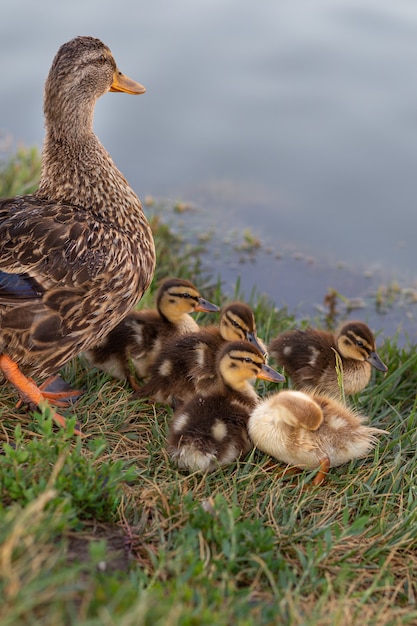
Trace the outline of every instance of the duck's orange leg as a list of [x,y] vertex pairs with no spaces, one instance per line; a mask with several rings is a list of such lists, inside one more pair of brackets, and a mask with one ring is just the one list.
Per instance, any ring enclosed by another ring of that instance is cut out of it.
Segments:
[[[72,389],[58,374],[50,377],[40,385],[37,387],[42,393],[43,398],[47,400],[51,405],[59,407],[67,407],[73,403],[76,399],[78,397],[83,394],[83,391]],[[24,403],[23,397],[16,403],[16,408],[20,408]],[[36,383],[30,378],[27,379],[36,386]]]
[[328,457],[324,457],[320,462],[319,470],[312,482],[313,486],[318,486],[322,484],[325,482],[327,474],[329,473],[330,467],[330,460]]
[[[46,397],[35,383],[22,374],[18,366],[11,358],[4,354],[0,354],[0,369],[8,380],[15,386],[19,393],[23,402],[37,406],[46,400]],[[66,422],[65,418],[53,410],[53,418],[60,426],[64,427],[66,426]],[[81,435],[81,431],[77,429],[74,429],[75,434]]]
[[140,387],[140,386],[138,383],[135,375],[129,373],[127,377],[128,381],[130,385],[134,391],[139,391]]

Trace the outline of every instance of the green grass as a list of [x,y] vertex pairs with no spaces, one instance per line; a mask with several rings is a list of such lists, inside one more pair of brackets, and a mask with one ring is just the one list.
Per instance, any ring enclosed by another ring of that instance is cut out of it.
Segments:
[[[55,428],[47,411],[34,415],[15,408],[16,394],[8,385],[1,386],[0,457],[0,623],[4,626],[67,624],[85,626],[160,626],[286,624],[299,626],[368,624],[389,625],[417,623],[417,461],[417,355],[414,345],[398,347],[394,338],[378,348],[383,360],[390,365],[386,377],[376,372],[370,386],[352,401],[377,426],[390,431],[366,459],[332,470],[323,488],[305,489],[315,472],[306,472],[295,478],[281,477],[280,466],[256,451],[235,465],[207,476],[181,474],[169,460],[165,446],[170,409],[134,400],[127,386],[87,367],[81,358],[66,365],[62,373],[68,382],[87,391],[69,412],[68,430]],[[220,287],[203,274],[198,252],[173,235],[160,216],[151,218],[158,248],[158,273],[142,306],[151,306],[157,282],[166,275],[180,275],[193,279],[211,301],[224,301]],[[11,160],[19,186],[5,175],[12,165],[6,163],[0,176],[1,195],[30,189],[30,181],[38,176],[38,154],[22,151]],[[292,316],[252,294],[260,335],[267,339],[296,323]],[[87,436],[80,441],[71,434],[77,419]],[[274,387],[259,387],[262,395]]]

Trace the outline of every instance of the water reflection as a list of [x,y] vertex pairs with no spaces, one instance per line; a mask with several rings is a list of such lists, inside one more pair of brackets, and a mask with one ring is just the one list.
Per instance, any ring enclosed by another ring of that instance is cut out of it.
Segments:
[[[400,346],[415,340],[417,333],[417,286],[404,287],[398,280],[387,278],[387,273],[376,267],[362,268],[353,263],[347,264],[342,262],[330,264],[319,255],[308,254],[291,242],[282,243],[278,246],[267,246],[266,240],[259,239],[249,230],[224,230],[213,220],[207,220],[198,207],[185,205],[185,213],[176,213],[171,207],[158,205],[151,211],[163,215],[163,220],[169,222],[173,230],[204,250],[202,255],[204,274],[211,280],[220,280],[224,292],[233,298],[239,295],[247,299],[262,296],[273,302],[277,308],[286,308],[300,320],[313,319],[319,324],[325,324],[329,310],[326,297],[334,293],[338,319],[356,318],[366,321],[373,329],[378,330],[381,340],[395,335]],[[234,291],[238,283],[239,294]]]
[[[95,34],[111,47],[122,70],[147,86],[147,94],[139,99],[112,95],[99,100],[96,116],[95,130],[138,193],[193,201],[200,209],[201,228],[213,221],[224,231],[250,228],[267,246],[280,251],[289,244],[304,257],[313,257],[324,276],[340,263],[350,267],[359,293],[368,268],[378,268],[389,281],[395,279],[408,286],[415,286],[415,234],[417,94],[414,75],[417,57],[417,5],[410,1],[301,0],[291,3],[280,0],[266,0],[257,5],[247,0],[178,0],[174,3],[163,0],[147,3],[130,0],[97,0],[60,5],[49,0],[17,0],[2,8],[0,51],[7,82],[3,82],[1,129],[23,143],[41,145],[44,130],[41,113],[43,82],[58,45],[78,34]],[[275,264],[248,278],[263,292],[280,283],[283,301],[298,303],[298,298],[321,302],[322,293],[310,293],[314,282],[308,269],[298,272],[299,265],[287,266],[284,279]],[[227,262],[220,269],[228,276]]]

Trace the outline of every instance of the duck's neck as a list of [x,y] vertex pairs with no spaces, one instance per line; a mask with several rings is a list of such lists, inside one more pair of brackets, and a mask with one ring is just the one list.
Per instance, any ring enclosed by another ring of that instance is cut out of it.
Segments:
[[84,115],[83,123],[61,126],[55,123],[46,124],[46,133],[42,158],[41,180],[37,194],[44,198],[87,208],[99,218],[123,225],[132,218],[136,219],[143,214],[139,199],[118,169],[92,130],[92,115]]

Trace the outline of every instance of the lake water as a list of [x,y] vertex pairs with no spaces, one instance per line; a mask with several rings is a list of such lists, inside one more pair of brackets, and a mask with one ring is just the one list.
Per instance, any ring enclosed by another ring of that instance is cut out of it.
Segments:
[[[145,85],[148,93],[137,98],[109,93],[97,103],[95,131],[142,199],[148,195],[190,202],[197,210],[182,215],[176,227],[192,232],[217,231],[206,263],[230,286],[240,273],[245,290],[268,294],[280,306],[286,304],[302,313],[314,311],[330,286],[350,298],[366,298],[380,286],[396,281],[409,291],[382,318],[369,309],[356,313],[387,334],[399,327],[417,337],[416,273],[417,125],[417,3],[413,0],[264,0],[258,3],[247,0],[118,0],[57,3],[50,0],[15,0],[3,3],[0,30],[0,55],[2,72],[0,132],[14,144],[43,145],[42,85],[59,45],[80,33],[100,37],[112,50],[121,70]],[[252,260],[242,263],[227,241],[241,238],[247,228],[263,245]]]

